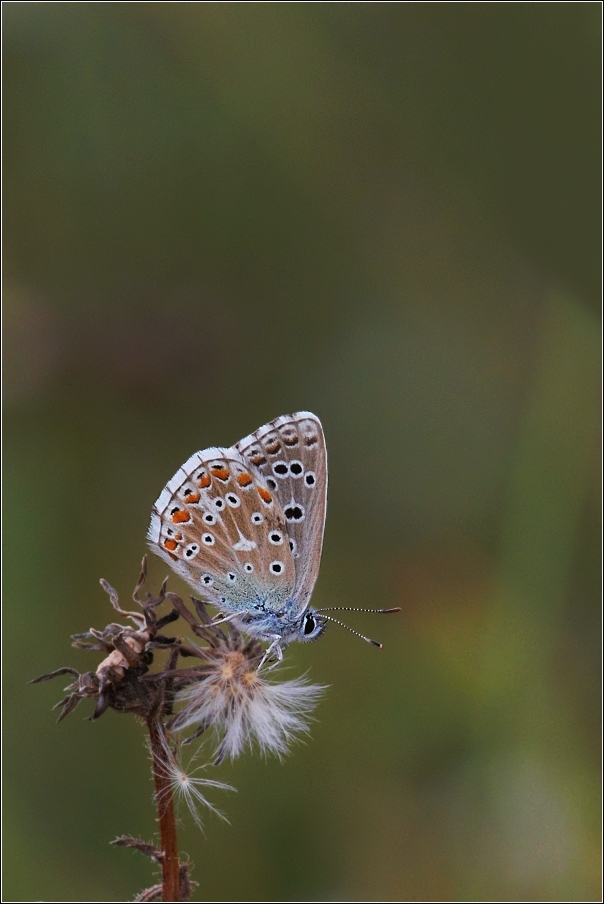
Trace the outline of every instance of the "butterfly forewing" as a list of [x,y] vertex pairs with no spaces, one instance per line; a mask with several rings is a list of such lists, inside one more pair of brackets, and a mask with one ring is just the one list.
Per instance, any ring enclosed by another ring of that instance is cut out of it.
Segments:
[[284,516],[295,566],[295,581],[293,607],[300,612],[307,606],[318,574],[322,548],[327,494],[327,459],[325,442],[320,420],[310,412],[303,411],[294,414],[281,416],[240,441],[236,447],[247,462],[258,471],[269,490],[277,496]]
[[271,489],[259,470],[235,448],[212,447],[194,454],[170,480],[154,506],[148,537],[151,547],[198,593],[225,610],[233,612],[249,611],[260,605],[275,611],[285,605],[293,593],[295,570],[284,513],[277,493]]

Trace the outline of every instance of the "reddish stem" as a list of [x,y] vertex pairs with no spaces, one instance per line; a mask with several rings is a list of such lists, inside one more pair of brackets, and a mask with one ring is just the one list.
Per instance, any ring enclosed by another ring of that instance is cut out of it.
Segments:
[[181,896],[180,881],[180,866],[177,841],[175,814],[172,792],[165,766],[167,755],[167,743],[162,724],[150,719],[147,724],[153,761],[153,773],[162,855],[162,871],[163,885],[162,902],[179,902],[186,900]]

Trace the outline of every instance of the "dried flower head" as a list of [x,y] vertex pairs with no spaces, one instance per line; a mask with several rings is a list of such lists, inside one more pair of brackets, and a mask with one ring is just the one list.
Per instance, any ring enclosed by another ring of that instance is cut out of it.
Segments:
[[133,594],[133,599],[141,608],[140,613],[121,609],[116,591],[102,578],[100,582],[115,610],[135,626],[110,623],[102,631],[92,628],[86,633],[73,635],[73,646],[90,651],[100,651],[106,654],[95,670],[80,674],[74,667],[64,667],[35,679],[32,684],[66,674],[72,675],[75,680],[64,689],[70,693],[54,707],[62,707],[58,722],[73,711],[82,699],[89,697],[97,700],[91,720],[97,719],[110,707],[120,712],[131,712],[145,719],[158,710],[169,713],[171,695],[165,681],[155,674],[150,681],[144,679],[153,661],[153,649],[171,649],[173,662],[176,662],[178,642],[159,633],[164,626],[178,619],[180,613],[175,609],[159,618],[154,610],[166,600],[165,582],[156,598],[149,594],[143,602],[136,596],[146,580],[146,557],[143,561],[141,573]]
[[216,764],[226,757],[234,759],[247,748],[257,745],[264,754],[284,755],[295,735],[308,730],[308,718],[324,688],[307,682],[304,678],[278,682],[268,681],[259,668],[265,654],[261,645],[255,640],[246,641],[232,622],[219,625],[213,622],[202,601],[193,599],[200,622],[194,619],[181,601],[172,594],[167,594],[177,609],[188,621],[195,633],[207,642],[207,646],[190,645],[185,653],[202,659],[202,665],[167,673],[174,681],[177,702],[185,706],[168,724],[171,731],[197,727],[190,741],[209,728],[214,728],[221,738],[216,754]]

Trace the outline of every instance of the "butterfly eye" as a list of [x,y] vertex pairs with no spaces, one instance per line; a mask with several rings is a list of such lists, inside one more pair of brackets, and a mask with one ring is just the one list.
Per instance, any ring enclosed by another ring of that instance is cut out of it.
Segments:
[[217,520],[215,516],[213,514],[209,513],[205,513],[203,516],[203,520],[206,524],[213,525],[215,524]]
[[269,569],[273,574],[281,574],[284,569],[283,563],[279,561],[275,561],[270,564]]
[[273,490],[276,490],[277,486],[276,482],[273,478],[269,477],[266,481],[268,487]]
[[309,488],[314,486],[316,483],[316,476],[314,472],[310,471],[305,474],[304,481]]
[[312,611],[310,610],[305,612],[300,625],[300,640],[308,641],[312,641],[318,638],[323,632],[325,628],[325,622]]
[[201,582],[206,586],[211,586],[214,582],[213,578],[208,574],[206,573],[201,576]]
[[214,536],[210,533],[206,533],[202,535],[202,540],[206,545],[210,546],[214,545],[215,541]]
[[231,583],[235,583],[237,578],[236,577],[235,573],[231,572],[227,572],[227,580]]
[[216,509],[220,510],[224,508],[224,501],[222,498],[218,497],[213,502],[214,505]]
[[257,524],[261,524],[264,520],[262,514],[258,512],[254,512],[251,516],[251,519],[252,523]]
[[248,573],[252,573],[254,569],[253,570],[253,565],[250,563],[245,563],[244,566],[244,570]]
[[240,503],[240,499],[235,494],[231,493],[227,493],[226,498],[225,496],[227,502],[230,507],[235,508],[239,507]]
[[303,466],[301,462],[296,460],[291,462],[289,468],[291,474],[294,478],[298,478],[302,475],[304,470]]
[[288,475],[289,471],[289,467],[286,462],[281,461],[273,464],[273,471],[279,478],[283,479]]
[[280,532],[276,531],[271,531],[268,536],[269,542],[274,545],[281,545],[283,542],[283,536]]
[[191,544],[184,550],[185,557],[189,558],[193,558],[199,551],[199,546],[196,544]]
[[304,618],[303,631],[304,635],[312,634],[316,627],[316,623],[312,613],[307,613]]

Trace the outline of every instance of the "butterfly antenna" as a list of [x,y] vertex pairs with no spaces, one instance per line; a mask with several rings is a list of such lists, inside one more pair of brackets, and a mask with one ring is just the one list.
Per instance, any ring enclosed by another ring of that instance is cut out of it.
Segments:
[[322,615],[325,620],[333,622],[345,628],[357,636],[369,643],[383,650],[383,646],[381,643],[369,638],[357,631],[351,628],[347,625],[335,618],[330,616]]
[[[328,611],[345,611],[364,612],[382,614],[392,613],[401,611],[401,607],[395,607],[383,609],[374,609],[354,607],[327,607],[314,610],[321,614]],[[367,642],[383,650],[382,644],[363,635],[337,619],[331,616],[323,615],[323,619],[336,623]]]
[[348,611],[384,614],[397,612],[401,611],[401,607],[396,607],[381,609],[350,607],[340,606],[342,607],[330,607],[317,609],[313,610],[318,612],[335,611]]

